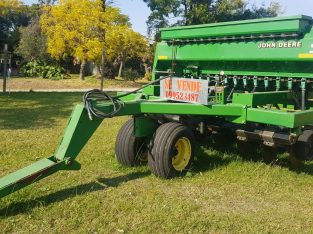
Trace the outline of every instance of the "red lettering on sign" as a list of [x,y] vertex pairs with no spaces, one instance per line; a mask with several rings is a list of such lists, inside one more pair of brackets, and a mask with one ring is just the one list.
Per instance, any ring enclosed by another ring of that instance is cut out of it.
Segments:
[[204,81],[195,79],[177,78],[173,78],[171,79],[165,79],[165,80],[161,82],[161,97],[172,100],[187,102],[196,103],[206,104],[207,102],[205,95],[207,96],[207,93],[204,92],[207,91],[207,83]]
[[169,79],[167,79],[164,81],[165,85],[165,89],[171,89],[172,88],[171,85],[171,80]]
[[[195,92],[200,92],[201,88],[201,83],[197,81],[189,81],[181,80],[177,80],[177,84],[178,90],[182,91]],[[166,87],[167,89],[167,86]]]
[[182,82],[184,81],[180,80],[177,80],[177,84],[178,90],[182,90]]

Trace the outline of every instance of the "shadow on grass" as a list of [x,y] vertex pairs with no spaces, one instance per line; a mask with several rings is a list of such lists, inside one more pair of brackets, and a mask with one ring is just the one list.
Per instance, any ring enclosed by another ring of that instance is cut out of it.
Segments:
[[14,110],[10,109],[3,109],[2,107],[3,114],[0,115],[0,129],[6,129],[15,130],[20,129],[43,128],[49,128],[55,125],[57,118],[65,118],[70,116],[71,111],[69,106],[67,107],[43,107],[23,108],[19,108]]
[[74,105],[82,100],[82,93],[14,93],[8,96],[0,95],[0,129],[12,129],[14,130],[19,129],[42,128],[47,128],[51,127],[56,123],[56,119],[69,117]]
[[[224,167],[231,163],[235,161],[252,161],[256,162],[262,160],[262,156],[258,150],[255,146],[247,148],[246,150],[242,150],[242,148],[237,147],[235,139],[222,135],[217,135],[213,136],[210,136],[196,140],[201,144],[202,147],[198,147],[196,154],[197,156],[192,171],[197,172],[203,172],[212,170],[217,168]],[[210,153],[207,151],[210,150]]]
[[[193,172],[203,172],[208,171],[227,166],[229,164],[236,161],[253,162],[264,162],[263,153],[261,147],[259,143],[251,142],[237,145],[236,140],[227,138],[223,139],[209,137],[202,140],[202,147],[199,147],[196,154],[197,158],[194,163],[194,167],[190,170]],[[309,175],[313,175],[313,163],[305,162],[297,165],[293,163],[289,160],[288,153],[284,153],[278,155],[277,159],[268,165],[283,167],[297,174],[303,173]],[[207,151],[209,148],[211,151],[208,155]]]
[[217,168],[224,167],[228,165],[229,163],[233,161],[231,158],[223,158],[219,152],[216,152],[213,154],[208,155],[208,154],[205,149],[206,148],[201,147],[200,149],[199,147],[196,153],[197,156],[195,162],[194,160],[194,165],[191,169],[192,172],[203,172],[213,170]]
[[288,156],[284,155],[283,156],[279,158],[275,165],[285,168],[286,168],[293,172],[297,174],[302,174],[302,173],[313,176],[313,166],[312,162],[303,162],[298,165],[296,165],[289,160]]
[[78,196],[82,196],[96,191],[100,191],[110,187],[117,187],[121,184],[130,181],[145,177],[151,174],[149,170],[144,172],[138,172],[132,173],[125,175],[112,178],[102,178],[97,180],[97,181],[68,188],[59,191],[40,197],[36,198],[36,200],[30,200],[14,203],[0,210],[0,217],[6,217],[18,215],[24,213],[26,213],[35,208],[44,206],[45,207],[51,204],[63,201],[70,198]]

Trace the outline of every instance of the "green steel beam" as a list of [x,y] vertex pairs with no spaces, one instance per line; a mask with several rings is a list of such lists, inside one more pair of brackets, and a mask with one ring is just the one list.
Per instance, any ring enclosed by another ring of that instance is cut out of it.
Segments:
[[250,107],[255,107],[259,105],[276,104],[284,104],[288,102],[291,98],[291,96],[290,91],[281,91],[279,92],[266,92],[246,93],[234,93],[232,102],[235,104],[239,104],[246,105]]
[[307,111],[303,111],[297,112],[293,114],[294,116],[294,127],[301,127],[301,126],[313,124],[313,110],[309,110]]
[[[124,102],[124,109],[119,112],[117,116],[128,115],[157,114],[187,115],[214,116],[224,117],[231,122],[243,124],[247,122],[252,122],[285,127],[290,128],[294,128],[313,123],[313,110],[310,111],[287,112],[280,110],[267,110],[259,108],[247,108],[247,103],[243,104],[228,104],[224,105],[220,104],[204,106],[204,105],[186,103],[164,102],[157,101],[141,100],[142,101],[130,102]],[[257,98],[261,98],[257,100],[250,99],[250,104],[269,104],[267,99],[264,95],[256,94]],[[100,103],[95,106],[105,113],[112,111],[112,107],[110,104]],[[276,95],[287,95],[286,91]]]
[[[134,115],[138,115],[142,114],[140,108],[140,104],[142,101],[143,100],[139,100],[137,101],[125,101],[123,104],[123,108],[115,115],[117,116]],[[96,102],[92,105],[94,105],[94,107],[105,113],[109,113],[113,111],[113,107],[111,103],[106,103]]]
[[101,119],[95,118],[92,120],[90,120],[87,112],[82,104],[78,104],[74,109],[64,133],[59,146],[54,156],[59,160],[63,160],[67,158],[75,159],[81,150],[101,123],[102,121]]
[[258,123],[260,123],[277,126],[283,126],[291,128],[295,127],[294,126],[294,120],[293,115],[294,114],[280,111],[273,111],[261,109],[253,108],[248,108],[247,111],[247,119],[245,119],[249,122]]
[[174,103],[166,102],[162,103],[158,102],[142,102],[140,106],[141,106],[141,112],[149,114],[162,114],[185,115],[189,115],[224,116],[240,116],[244,114],[244,109],[242,105],[209,105],[207,106],[198,104],[182,103]]
[[[239,104],[228,104],[224,105],[220,104],[206,106],[197,104],[153,101],[145,100],[130,102],[124,102],[124,108],[117,114],[118,116],[127,115],[158,114],[186,115],[217,116],[224,117],[231,122],[243,124],[247,122],[252,122],[285,127],[290,128],[294,128],[313,123],[313,110],[292,112],[287,112],[280,110],[267,110],[259,108],[247,108],[247,103]],[[261,103],[268,104],[269,99],[259,93],[255,94],[256,99],[253,98],[249,101],[252,105],[256,104],[261,105]],[[112,111],[112,106],[107,103],[95,103],[96,107],[107,114]],[[285,92],[280,92],[277,94],[279,98],[289,93]],[[276,96],[272,93],[273,94],[272,99]],[[254,96],[252,94],[248,96]]]
[[38,181],[58,171],[64,165],[64,161],[57,162],[54,157],[49,157],[51,158],[41,160],[29,166],[8,175],[0,179],[0,198],[8,195],[20,189]]
[[286,112],[275,110],[269,110],[253,108],[248,108],[247,111],[247,115],[246,122],[260,123],[269,125],[280,126],[288,128],[295,128],[299,127],[313,123],[313,111],[311,110],[307,111],[291,112]]
[[[122,110],[116,116],[130,115],[153,114],[161,114],[184,115],[191,115],[224,116],[240,116],[244,115],[245,111],[245,107],[242,105],[237,105],[233,104],[225,105],[220,104],[216,105],[209,105],[207,106],[198,104],[184,103],[179,103],[164,101],[158,101],[140,100],[142,101],[124,102],[124,106]],[[109,113],[114,109],[110,103],[95,103],[95,107],[104,112],[105,113]]]

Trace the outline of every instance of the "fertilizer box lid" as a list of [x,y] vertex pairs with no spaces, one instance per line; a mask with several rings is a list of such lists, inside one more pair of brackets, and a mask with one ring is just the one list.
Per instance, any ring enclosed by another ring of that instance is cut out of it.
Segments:
[[299,16],[283,17],[269,18],[253,20],[249,20],[237,21],[222,23],[205,24],[201,25],[187,26],[168,28],[161,29],[161,36],[162,40],[183,39],[203,38],[214,37],[223,37],[247,35],[274,34],[291,33],[304,34],[312,24],[312,18],[308,16],[301,15]]

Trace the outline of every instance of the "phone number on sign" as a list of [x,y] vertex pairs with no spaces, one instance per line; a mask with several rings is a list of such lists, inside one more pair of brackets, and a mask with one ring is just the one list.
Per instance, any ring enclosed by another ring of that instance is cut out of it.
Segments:
[[198,102],[199,100],[199,94],[189,93],[180,92],[166,91],[166,98],[171,99],[182,101],[191,102]]

